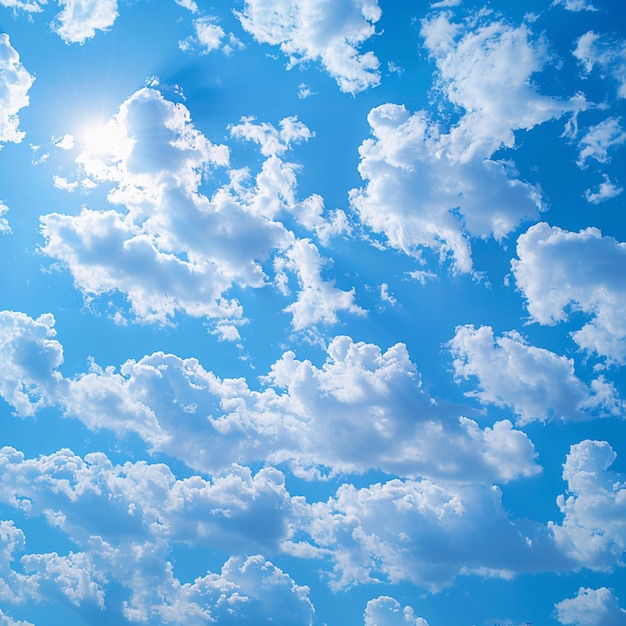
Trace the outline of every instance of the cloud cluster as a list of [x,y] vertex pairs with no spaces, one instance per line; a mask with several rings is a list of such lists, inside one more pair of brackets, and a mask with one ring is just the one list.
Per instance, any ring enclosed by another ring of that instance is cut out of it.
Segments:
[[[212,143],[193,126],[188,109],[167,100],[155,89],[143,88],[125,101],[117,114],[98,135],[97,145],[89,145],[77,156],[82,187],[88,189],[104,183],[114,183],[108,198],[113,207],[107,210],[83,209],[78,215],[50,214],[42,217],[43,251],[69,267],[76,285],[88,299],[117,290],[126,296],[133,316],[140,321],[168,323],[179,311],[192,316],[226,320],[224,337],[237,338],[236,324],[242,321],[243,311],[238,301],[227,294],[232,287],[259,288],[271,282],[272,263],[281,269],[277,287],[289,294],[287,269],[301,287],[291,309],[296,329],[317,322],[333,323],[339,311],[359,312],[353,291],[341,291],[320,274],[325,261],[311,239],[300,239],[279,220],[292,215],[305,228],[323,238],[344,231],[342,215],[336,214],[327,220],[323,213],[323,199],[315,195],[300,201],[296,198],[296,165],[279,158],[292,144],[308,139],[313,134],[295,118],[282,119],[279,130],[248,117],[230,128],[232,137],[260,143],[262,154],[267,157],[254,179],[247,169],[227,169],[228,182],[220,184],[217,179],[229,165],[229,147]],[[212,195],[205,195],[205,186],[213,187]]]
[[[513,520],[504,508],[499,487],[466,481],[392,480],[360,488],[344,483],[328,501],[311,502],[287,492],[283,472],[269,466],[253,474],[249,468],[235,465],[209,480],[198,476],[177,479],[167,465],[142,462],[115,464],[103,453],[91,453],[82,458],[67,449],[30,459],[9,446],[0,450],[0,500],[29,516],[41,516],[72,539],[81,551],[62,556],[55,554],[29,554],[20,558],[23,574],[10,565],[24,548],[24,534],[11,522],[0,523],[0,562],[6,587],[0,591],[11,604],[27,597],[37,600],[58,591],[75,606],[109,607],[107,581],[116,580],[127,592],[123,613],[127,619],[143,621],[156,617],[166,624],[175,615],[185,615],[185,623],[199,623],[228,609],[238,610],[234,596],[244,595],[251,600],[242,604],[243,620],[249,619],[248,607],[274,618],[284,605],[296,616],[289,623],[309,623],[313,613],[307,591],[262,557],[230,557],[220,575],[210,573],[187,584],[175,578],[168,556],[171,546],[182,543],[237,554],[261,551],[307,559],[324,557],[333,567],[326,575],[331,587],[337,589],[374,581],[407,582],[436,591],[461,575],[476,574],[508,577],[520,572],[568,570],[575,566],[605,569],[621,563],[625,539],[623,487],[620,476],[605,471],[616,456],[606,442],[585,441],[572,447],[563,469],[569,495],[557,498],[564,517],[561,523],[544,524]],[[406,623],[424,625],[408,607],[402,611],[389,599],[379,599],[368,607],[370,617],[382,612],[389,619],[402,617]],[[226,598],[216,590],[228,591]]]
[[584,98],[578,96],[566,101],[539,94],[530,79],[547,64],[549,59],[545,42],[533,38],[527,26],[513,27],[501,21],[487,21],[481,16],[466,24],[452,22],[447,12],[423,21],[421,31],[425,47],[437,66],[436,88],[446,105],[454,105],[461,113],[460,118],[446,130],[424,111],[410,113],[403,105],[385,104],[372,109],[368,117],[372,136],[361,144],[359,172],[367,185],[351,191],[350,200],[363,222],[375,231],[384,235],[389,245],[418,258],[424,248],[432,249],[442,257],[450,257],[455,270],[468,273],[472,268],[470,237],[502,239],[522,222],[535,219],[544,206],[538,188],[517,178],[511,162],[491,158],[497,149],[515,145],[514,131],[527,130],[567,112],[585,108]]
[[378,58],[371,52],[360,53],[360,48],[375,32],[375,24],[382,15],[377,0],[336,0],[331,7],[327,1],[319,0],[246,0],[242,11],[237,13],[242,25],[258,42],[280,46],[281,51],[289,57],[289,68],[308,61],[319,61],[326,70],[337,82],[342,91],[354,94],[378,84],[380,79]]
[[213,621],[226,624],[270,623],[311,624],[313,613],[307,588],[296,585],[292,579],[261,556],[228,558],[220,574],[209,573],[191,583],[181,583],[174,575],[167,557],[169,542],[189,542],[235,553],[261,545],[271,548],[288,532],[287,520],[294,514],[284,507],[293,501],[284,490],[284,478],[279,471],[266,468],[253,477],[247,468],[233,468],[232,472],[211,482],[196,477],[177,481],[167,466],[142,463],[115,465],[102,453],[92,453],[83,459],[66,450],[29,460],[11,447],[0,450],[0,473],[2,477],[1,499],[30,515],[44,515],[50,524],[67,533],[83,551],[65,556],[54,554],[26,554],[19,560],[26,574],[17,573],[8,566],[24,548],[24,534],[10,522],[0,523],[0,538],[4,545],[6,600],[16,603],[27,598],[39,600],[59,592],[76,607],[94,606],[102,611],[113,602],[107,595],[107,584],[112,578],[124,587],[128,594],[121,612],[130,621],[156,620],[160,623],[204,624]]
[[457,379],[477,378],[479,389],[466,394],[476,397],[483,403],[509,407],[519,418],[519,424],[525,424],[534,420],[545,421],[551,419],[573,420],[588,419],[598,414],[621,416],[625,405],[619,398],[613,385],[605,381],[602,377],[592,380],[589,387],[575,375],[573,361],[545,349],[529,345],[519,333],[512,331],[496,339],[492,327],[484,326],[477,329],[471,324],[457,328],[455,336],[448,345],[454,358],[454,369]]
[[30,74],[21,63],[18,52],[11,45],[9,36],[5,33],[0,33],[0,149],[5,142],[21,143],[25,133],[19,130],[19,121],[18,112],[23,108],[29,105],[29,98],[28,93],[34,81],[34,77]]
[[7,365],[1,378],[0,393],[23,416],[30,415],[41,406],[56,405],[67,415],[81,419],[90,429],[108,428],[121,435],[135,431],[153,450],[167,452],[197,469],[220,472],[233,462],[248,463],[261,461],[290,463],[295,471],[306,474],[325,467],[334,472],[364,472],[372,468],[403,476],[432,476],[449,478],[506,481],[536,474],[535,451],[530,439],[505,419],[482,429],[476,422],[440,407],[421,386],[420,376],[404,345],[398,343],[384,352],[374,344],[356,343],[348,336],[335,337],[327,348],[328,355],[321,367],[297,359],[293,352],[285,352],[263,379],[266,388],[254,392],[244,379],[222,379],[204,369],[197,360],[159,352],[123,364],[119,372],[94,366],[91,371],[71,379],[62,377],[58,370],[62,357],[62,345],[54,339],[53,317],[49,314],[34,320],[20,313],[2,312],[2,342],[0,352]]
[[626,322],[621,312],[626,304],[626,286],[624,270],[626,263],[626,244],[604,235],[596,228],[587,228],[577,233],[550,226],[543,222],[533,226],[518,238],[517,247],[518,259],[512,259],[512,268],[517,285],[523,294],[532,320],[545,325],[552,325],[567,320],[573,312],[581,312],[592,318],[581,329],[572,332],[572,337],[581,348],[605,357],[610,361],[620,363],[626,358]]
[[331,587],[338,588],[375,581],[399,582],[404,581],[435,591],[449,584],[459,575],[476,574],[509,577],[517,571],[558,570],[570,564],[554,545],[547,530],[539,524],[517,524],[509,518],[502,504],[500,490],[492,485],[436,483],[429,480],[395,480],[359,489],[349,484],[342,485],[335,496],[324,503],[314,503],[311,508],[312,519],[307,531],[317,546],[330,550],[334,568],[329,575]]

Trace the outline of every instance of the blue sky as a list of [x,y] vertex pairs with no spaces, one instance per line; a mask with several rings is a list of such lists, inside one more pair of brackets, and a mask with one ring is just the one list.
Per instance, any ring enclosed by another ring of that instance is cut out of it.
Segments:
[[0,412],[0,624],[258,624],[350,626],[626,625],[626,489],[625,485],[626,229],[624,225],[626,60],[625,12],[618,0],[534,0],[512,8],[507,2],[352,0],[238,0],[213,4],[188,0],[0,0]]

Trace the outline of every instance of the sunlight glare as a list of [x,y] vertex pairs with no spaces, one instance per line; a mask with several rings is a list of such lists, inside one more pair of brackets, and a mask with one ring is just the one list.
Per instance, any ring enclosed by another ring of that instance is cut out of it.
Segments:
[[106,123],[98,121],[92,122],[84,126],[80,135],[80,142],[83,149],[95,155],[117,155],[123,148],[126,139],[123,135],[118,125],[112,119]]

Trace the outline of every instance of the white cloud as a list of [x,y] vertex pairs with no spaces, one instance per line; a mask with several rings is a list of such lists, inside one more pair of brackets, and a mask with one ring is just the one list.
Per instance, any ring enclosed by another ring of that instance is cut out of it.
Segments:
[[12,232],[8,220],[3,216],[8,212],[8,208],[4,202],[0,201],[0,234],[8,234]]
[[372,52],[360,53],[360,48],[375,32],[375,23],[381,18],[381,11],[376,0],[337,0],[331,4],[322,0],[246,0],[243,10],[237,13],[242,25],[258,42],[273,45],[279,45],[282,52],[289,57],[289,68],[308,61],[319,61],[336,81],[342,91],[354,94],[378,84],[380,80],[378,60]]
[[611,117],[596,125],[590,127],[587,132],[581,139],[579,143],[580,152],[577,164],[581,167],[586,167],[588,159],[593,159],[600,163],[607,163],[610,159],[608,155],[609,148],[623,144],[626,140],[626,133],[622,127],[619,118]]
[[422,617],[416,617],[413,609],[409,606],[402,608],[399,602],[394,598],[387,596],[380,596],[368,601],[364,616],[364,626],[428,626],[428,623]]
[[562,5],[566,10],[575,12],[584,11],[597,11],[598,9],[588,0],[553,0],[551,6]]
[[389,287],[387,283],[382,283],[380,286],[380,297],[382,302],[387,302],[394,307],[397,303],[397,299],[393,295],[389,293]]
[[0,149],[5,142],[21,143],[25,133],[19,130],[19,123],[18,112],[23,108],[29,105],[29,99],[28,92],[34,82],[34,78],[24,67],[20,62],[19,54],[11,45],[9,37],[6,33],[0,33]]
[[17,9],[24,11],[33,13],[37,12],[41,12],[43,10],[42,5],[46,5],[46,0],[32,0],[31,2],[24,0],[0,0],[0,6],[2,6],[16,10]]
[[91,429],[109,428],[121,435],[130,431],[138,433],[153,450],[169,453],[201,471],[223,471],[233,462],[288,462],[300,474],[314,476],[320,467],[336,472],[363,472],[373,468],[404,476],[432,476],[452,479],[506,481],[539,473],[534,448],[528,437],[505,420],[481,429],[476,422],[439,407],[422,387],[419,374],[402,343],[383,351],[375,344],[355,343],[348,337],[336,337],[328,347],[328,356],[321,367],[297,359],[294,353],[286,352],[272,367],[261,391],[252,391],[244,379],[221,379],[201,366],[197,360],[157,353],[123,364],[119,371],[92,366],[92,370],[73,379],[63,378],[57,369],[62,359],[62,345],[54,340],[52,315],[33,320],[22,314],[4,312],[0,318],[4,339],[1,355],[5,364],[0,381],[0,392],[21,416],[31,415],[38,407],[56,403],[66,415],[80,419]]
[[333,283],[322,279],[321,274],[324,261],[315,245],[307,240],[297,240],[285,254],[286,262],[281,267],[290,269],[297,274],[300,290],[296,301],[284,309],[293,315],[293,326],[295,330],[301,330],[307,327],[321,323],[328,324],[335,324],[338,320],[336,312],[346,310],[353,314],[364,315],[365,311],[355,304],[355,290],[345,291],[336,288]]
[[518,259],[512,259],[512,269],[518,286],[526,299],[526,304],[532,320],[545,325],[552,325],[569,319],[571,312],[582,311],[592,319],[579,330],[572,332],[572,336],[580,347],[619,363],[626,359],[626,321],[621,312],[626,306],[626,288],[623,279],[626,262],[626,245],[608,236],[603,236],[597,228],[588,228],[577,233],[539,223],[520,236],[517,245]]
[[[291,215],[323,240],[347,230],[345,215],[339,211],[325,216],[322,198],[316,194],[302,200],[297,199],[297,166],[278,157],[293,144],[309,139],[314,134],[293,116],[281,120],[279,128],[247,118],[230,128],[231,136],[258,143],[266,159],[255,178],[247,169],[227,171],[229,182],[219,185],[210,177],[213,170],[229,165],[228,146],[213,144],[193,126],[188,109],[168,101],[157,90],[144,88],[123,103],[117,115],[103,127],[86,134],[85,149],[78,155],[79,179],[71,181],[63,177],[55,178],[55,184],[70,191],[78,181],[85,190],[110,181],[114,185],[107,198],[116,209],[95,211],[85,208],[77,215],[50,214],[42,217],[43,251],[69,267],[76,285],[88,299],[117,290],[126,296],[133,316],[140,321],[167,323],[179,312],[198,317],[242,321],[242,306],[227,293],[233,286],[259,288],[271,282],[272,255],[288,259],[308,248],[303,267],[288,267],[303,286],[294,305],[294,325],[301,329],[304,318],[310,323],[335,321],[338,310],[358,312],[352,291],[341,292],[319,276],[319,269],[325,262],[312,242],[301,241],[278,220]],[[200,191],[203,185],[214,187],[211,198]]]
[[7,614],[0,608],[0,626],[35,626],[30,622],[20,620],[16,620],[11,617]]
[[591,389],[575,375],[573,361],[544,349],[529,345],[517,332],[511,331],[496,339],[490,326],[483,326],[477,329],[471,325],[457,327],[455,336],[448,345],[454,358],[455,376],[459,379],[477,378],[479,389],[465,394],[477,398],[483,403],[510,407],[519,417],[519,424],[525,424],[534,420],[544,421],[555,418],[566,420],[588,419],[598,414],[621,416],[625,407],[612,385],[601,378],[591,381]]
[[241,43],[231,34],[227,35],[221,26],[216,23],[217,19],[211,16],[205,16],[194,20],[193,25],[196,33],[179,42],[179,48],[186,52],[195,50],[204,55],[208,54],[213,51],[221,49],[226,53],[230,53],[234,47],[241,47]]
[[623,188],[613,183],[606,174],[603,176],[604,180],[599,185],[596,191],[592,191],[591,189],[586,190],[585,197],[587,201],[593,204],[597,204],[611,198],[616,197],[623,192]]
[[539,124],[587,108],[584,96],[577,95],[565,100],[540,94],[531,80],[551,61],[545,40],[533,36],[526,23],[516,28],[498,20],[488,21],[489,12],[481,12],[462,23],[450,22],[450,13],[444,12],[423,21],[421,31],[425,48],[436,64],[435,93],[441,97],[444,109],[453,106],[459,120],[440,124],[423,110],[411,114],[403,105],[383,104],[371,110],[368,116],[372,137],[361,144],[359,171],[367,186],[350,191],[350,200],[363,222],[375,231],[384,235],[389,245],[417,258],[424,248],[430,248],[442,258],[450,257],[454,271],[468,272],[472,270],[470,237],[503,239],[522,222],[536,219],[543,206],[539,188],[518,179],[511,161],[491,159],[497,149],[515,147],[515,131],[530,130]]
[[102,611],[120,602],[107,596],[107,582],[115,581],[130,593],[122,608],[126,618],[132,620],[203,624],[209,621],[232,625],[253,623],[310,624],[314,613],[306,587],[299,586],[286,574],[260,556],[230,557],[219,574],[208,573],[185,585],[175,578],[168,557],[170,542],[183,542],[232,552],[249,551],[259,544],[277,550],[283,537],[289,537],[295,509],[303,508],[300,499],[291,499],[286,492],[282,473],[267,467],[253,476],[247,468],[233,467],[230,472],[209,482],[197,476],[177,481],[167,466],[141,462],[115,465],[102,453],[92,453],[82,459],[67,449],[31,460],[10,447],[0,450],[1,498],[31,516],[43,515],[84,550],[64,556],[53,554],[25,554],[20,561],[27,575],[18,574],[8,568],[16,553],[24,550],[24,534],[10,522],[0,522],[0,567],[5,585],[0,590],[12,603],[30,596],[39,601],[59,593],[75,606],[93,605]]
[[188,10],[193,13],[197,13],[199,9],[198,8],[197,4],[192,0],[175,0],[176,4]]
[[557,618],[561,624],[577,626],[623,626],[626,622],[626,611],[620,607],[618,598],[606,587],[595,589],[581,587],[574,598],[564,600],[556,604]]
[[56,16],[55,21],[52,25],[53,30],[67,43],[84,43],[86,39],[93,38],[98,30],[106,31],[113,25],[118,15],[117,6],[117,0],[57,0],[59,5],[63,7],[62,11]]
[[74,148],[75,142],[75,137],[70,134],[66,134],[60,137],[53,137],[52,139],[55,146],[63,150],[70,150]]
[[589,30],[577,40],[576,47],[573,53],[583,67],[585,73],[590,74],[596,64],[602,72],[609,75],[618,82],[618,96],[626,99],[626,42],[622,41],[614,42]]
[[543,69],[550,61],[547,44],[542,38],[534,37],[525,23],[516,28],[498,20],[487,22],[481,13],[465,25],[450,22],[448,13],[442,13],[422,23],[422,33],[426,48],[435,61],[438,71],[438,87],[451,103],[461,108],[464,112],[459,122],[452,127],[444,142],[449,153],[455,160],[468,161],[474,157],[488,158],[501,146],[511,147],[515,145],[514,131],[531,129],[538,124],[561,117],[565,112],[583,110],[587,106],[581,95],[566,101],[540,94],[533,85],[532,77]]
[[556,550],[548,533],[538,524],[518,525],[509,519],[502,505],[500,491],[496,486],[436,483],[427,480],[415,481],[393,480],[359,489],[345,483],[327,503],[313,503],[311,510],[312,519],[308,531],[318,546],[331,551],[334,567],[330,576],[331,586],[337,588],[376,581],[388,581],[394,584],[404,581],[435,591],[449,584],[459,575],[477,574],[508,577],[519,571],[543,569],[559,569],[569,562]]
[[469,272],[472,268],[469,236],[503,238],[525,220],[536,219],[542,207],[539,191],[531,185],[510,176],[510,169],[506,163],[485,159],[477,159],[464,163],[454,160],[445,151],[444,143],[436,125],[429,120],[425,112],[410,113],[403,105],[384,104],[371,110],[368,119],[373,137],[364,141],[359,149],[360,157],[359,172],[366,183],[366,187],[350,191],[350,200],[363,222],[376,231],[384,234],[389,244],[409,255],[420,258],[422,248],[431,248],[443,258],[450,256],[456,271]]
[[307,141],[316,135],[293,115],[280,121],[280,130],[268,123],[256,123],[255,117],[243,117],[239,124],[230,126],[230,132],[233,137],[252,141],[260,145],[261,154],[267,157],[280,155],[291,148],[292,144]]
[[68,556],[60,556],[56,553],[38,554],[26,554],[19,560],[29,576],[29,582],[37,584],[39,596],[49,596],[58,590],[73,606],[79,606],[86,603],[95,605],[100,609],[104,608],[105,587],[107,580],[97,569],[90,557],[84,553],[76,553],[70,552]]
[[616,458],[616,454],[607,442],[586,440],[571,447],[563,468],[563,477],[567,484],[567,494],[557,497],[557,503],[564,516],[562,524],[548,523],[557,545],[561,551],[584,567],[608,571],[615,565],[623,565],[623,557],[626,546],[626,489],[623,476],[608,470]]
[[32,415],[38,408],[47,404],[54,395],[61,378],[58,368],[64,359],[61,345],[55,340],[54,317],[50,314],[44,314],[35,320],[22,313],[7,311],[0,311],[0,351],[3,363],[3,373],[0,379],[0,393],[15,409],[18,415],[25,416]]

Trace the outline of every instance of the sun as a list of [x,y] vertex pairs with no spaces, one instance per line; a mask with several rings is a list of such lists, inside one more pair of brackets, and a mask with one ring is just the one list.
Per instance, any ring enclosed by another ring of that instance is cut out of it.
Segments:
[[114,147],[114,141],[111,132],[110,124],[106,124],[96,120],[85,125],[80,133],[79,138],[80,143],[83,149],[95,154],[107,154],[112,152]]
[[123,153],[129,141],[124,132],[114,118],[105,123],[100,120],[93,120],[84,124],[78,136],[81,149],[97,156],[116,155]]

